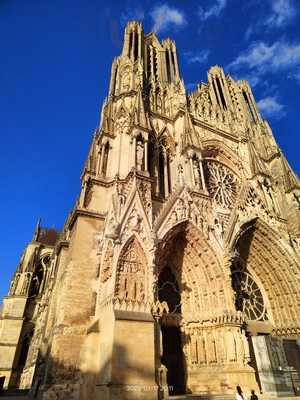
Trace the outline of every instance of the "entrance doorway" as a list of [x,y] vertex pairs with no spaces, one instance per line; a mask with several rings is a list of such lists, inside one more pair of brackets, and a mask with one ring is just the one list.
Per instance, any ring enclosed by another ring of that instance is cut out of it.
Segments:
[[161,362],[165,365],[168,371],[167,374],[167,382],[169,389],[169,394],[174,395],[185,394],[185,378],[184,357],[182,349],[181,336],[179,327],[171,326],[161,326],[162,337],[163,347],[163,353]]

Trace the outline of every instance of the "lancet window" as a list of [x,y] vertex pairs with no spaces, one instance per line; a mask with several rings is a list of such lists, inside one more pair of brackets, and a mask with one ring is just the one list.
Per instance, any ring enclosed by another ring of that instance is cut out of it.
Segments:
[[109,142],[105,142],[107,143],[103,146],[101,156],[101,175],[105,177],[106,175],[107,177],[107,171],[108,161],[110,146],[109,147]]
[[171,191],[171,187],[170,166],[170,157],[168,152],[166,148],[163,144],[161,144],[158,149],[159,153],[158,158],[158,169],[159,173],[158,176],[158,180],[159,194],[163,197],[167,197]]
[[244,89],[243,92],[242,90],[243,95],[247,108],[249,115],[252,121],[254,122],[256,121],[255,114],[253,110],[253,106],[250,102],[249,96],[248,95]]

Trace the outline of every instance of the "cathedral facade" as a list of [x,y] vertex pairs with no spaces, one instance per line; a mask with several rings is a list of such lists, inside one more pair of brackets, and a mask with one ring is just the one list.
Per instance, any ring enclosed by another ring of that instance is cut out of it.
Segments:
[[207,83],[199,83],[195,92],[187,93],[180,75],[175,43],[169,39],[160,42],[154,33],[144,34],[141,24],[133,21],[126,26],[122,54],[113,61],[108,96],[102,108],[100,125],[95,132],[81,179],[82,184],[80,195],[61,232],[37,226],[33,239],[23,253],[4,301],[0,324],[0,376],[5,388],[17,387],[37,392],[44,399],[104,399],[161,399],[184,393],[233,393],[237,384],[247,393],[252,389],[272,396],[300,394],[300,190],[299,181],[276,142],[269,124],[261,116],[248,82],[234,80],[217,65],[209,69]]

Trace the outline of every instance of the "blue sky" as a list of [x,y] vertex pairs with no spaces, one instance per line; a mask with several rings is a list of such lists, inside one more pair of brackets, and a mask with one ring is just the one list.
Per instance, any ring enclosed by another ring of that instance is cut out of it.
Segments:
[[0,131],[1,135],[0,158],[1,189],[0,206],[2,227],[0,235],[0,299],[6,294],[9,282],[25,244],[31,239],[37,219],[42,216],[43,225],[61,227],[79,192],[80,186],[79,178],[93,132],[97,125],[102,102],[107,93],[111,62],[121,51],[124,25],[129,18],[142,20],[146,33],[154,29],[160,38],[169,36],[177,42],[181,73],[187,87],[191,90],[198,81],[206,81],[206,72],[211,65],[218,64],[222,66],[235,77],[249,79],[263,115],[269,120],[278,141],[293,168],[299,175],[299,135],[298,128],[300,89],[300,11],[298,0],[201,0],[158,2],[153,1],[53,0],[0,0]]

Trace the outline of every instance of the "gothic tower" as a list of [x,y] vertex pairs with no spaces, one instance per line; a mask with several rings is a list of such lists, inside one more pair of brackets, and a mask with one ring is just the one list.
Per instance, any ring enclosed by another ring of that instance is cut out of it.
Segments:
[[247,81],[235,81],[218,66],[210,67],[207,83],[200,83],[192,94],[187,93],[180,74],[175,42],[169,39],[160,42],[153,32],[145,35],[140,22],[129,22],[125,30],[123,53],[113,61],[108,96],[102,108],[100,125],[95,132],[83,172],[80,195],[58,238],[53,231],[50,241],[43,238],[41,227],[26,250],[12,281],[10,292],[5,299],[0,326],[0,373],[5,379],[4,387],[30,388],[41,393],[44,399],[158,399],[181,393],[233,393],[238,383],[246,392],[255,389],[271,395],[294,394],[300,374],[300,255],[300,182],[276,143],[270,126],[261,116]]

